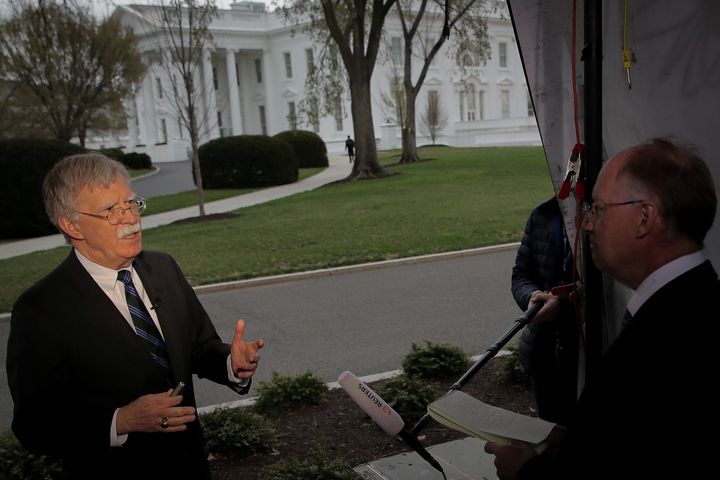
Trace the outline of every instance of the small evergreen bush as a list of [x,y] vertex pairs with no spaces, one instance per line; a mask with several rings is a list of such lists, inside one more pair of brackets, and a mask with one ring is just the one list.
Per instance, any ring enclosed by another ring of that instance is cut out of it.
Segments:
[[151,157],[146,153],[133,152],[129,152],[122,155],[118,160],[129,169],[148,169],[152,168],[152,164]]
[[288,130],[275,135],[274,138],[287,142],[293,149],[298,159],[299,168],[322,167],[326,167],[329,165],[326,146],[323,140],[315,133],[311,131],[301,130]]
[[449,344],[436,344],[426,341],[424,346],[418,346],[413,343],[410,351],[403,360],[402,365],[405,374],[410,376],[436,380],[451,380],[463,374],[469,367],[471,363],[469,356],[460,348]]
[[60,460],[53,457],[31,454],[26,450],[22,446],[9,429],[5,429],[0,432],[0,478],[4,480],[50,480],[62,478],[62,465]]
[[244,408],[221,408],[212,412],[201,415],[200,420],[205,435],[206,450],[210,453],[225,455],[232,453],[238,455],[247,456],[254,453],[270,450],[277,445],[275,431],[265,418]]
[[294,457],[282,460],[276,464],[267,468],[265,478],[269,480],[352,480],[361,479],[362,477],[353,471],[352,467],[348,465],[328,452],[321,449],[313,448],[308,454],[300,458]]
[[519,360],[518,349],[518,345],[516,344],[509,347],[508,350],[511,353],[501,358],[503,362],[501,372],[500,371],[501,380],[508,384],[519,385],[526,385],[530,383],[529,377],[525,372]]
[[0,212],[0,239],[15,239],[41,236],[58,233],[58,231],[48,219],[45,210],[42,195],[42,183],[47,173],[58,161],[67,156],[85,152],[85,149],[80,146],[56,140],[36,139],[8,139],[0,141]]
[[261,382],[258,391],[258,397],[255,404],[255,409],[262,413],[276,413],[307,405],[320,404],[325,398],[328,389],[325,383],[308,370],[305,374],[284,376],[273,371],[271,382]]
[[288,143],[271,137],[259,135],[242,135],[215,139],[201,146],[198,150],[203,187],[208,189],[231,188],[252,188],[292,183],[298,180],[298,161],[295,153]]
[[410,424],[414,423],[427,413],[427,406],[440,396],[442,393],[439,387],[419,377],[412,377],[404,374],[390,380],[378,387],[377,393],[402,417],[406,424]]

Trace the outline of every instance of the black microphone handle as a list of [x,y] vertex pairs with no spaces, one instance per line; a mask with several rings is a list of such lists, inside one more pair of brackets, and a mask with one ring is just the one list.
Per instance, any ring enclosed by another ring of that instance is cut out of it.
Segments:
[[439,463],[422,445],[416,436],[406,429],[402,429],[397,435],[409,446],[432,466],[442,474],[444,478],[446,478],[443,470]]

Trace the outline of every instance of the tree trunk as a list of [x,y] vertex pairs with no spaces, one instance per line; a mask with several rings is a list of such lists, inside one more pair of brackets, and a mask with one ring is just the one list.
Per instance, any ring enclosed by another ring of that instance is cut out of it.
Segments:
[[385,176],[385,172],[378,162],[377,148],[374,136],[374,125],[372,114],[370,87],[370,78],[363,68],[359,68],[353,73],[355,78],[350,80],[351,100],[351,106],[355,139],[355,160],[351,174],[346,179],[353,180]]
[[406,100],[405,103],[405,115],[404,126],[402,130],[402,153],[400,162],[401,164],[417,162],[420,160],[417,150],[415,108],[416,96],[413,89],[406,86],[405,91]]
[[198,139],[199,135],[198,130],[199,130],[195,116],[196,114],[192,106],[189,109],[190,123],[190,127],[189,131],[191,143],[192,166],[196,181],[196,190],[198,202],[199,214],[201,217],[206,215],[204,200],[204,193],[198,151],[199,147],[199,143]]

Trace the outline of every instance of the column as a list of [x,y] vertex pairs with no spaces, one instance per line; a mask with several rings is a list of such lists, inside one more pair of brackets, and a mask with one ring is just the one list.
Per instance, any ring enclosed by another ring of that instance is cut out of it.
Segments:
[[273,127],[273,120],[275,112],[274,111],[271,98],[271,88],[270,81],[272,77],[270,74],[270,68],[269,66],[271,62],[270,53],[270,49],[264,49],[261,59],[263,80],[265,95],[265,108],[266,126],[268,135],[272,135],[276,133]]
[[152,148],[157,142],[157,131],[155,105],[153,90],[152,74],[148,73],[143,80],[142,92],[144,112],[144,142],[146,146],[146,149]]
[[206,110],[206,129],[209,139],[219,138],[219,128],[217,118],[217,109],[215,91],[213,77],[211,57],[211,51],[207,48],[203,53],[203,74]]
[[226,66],[228,77],[228,83],[230,110],[230,116],[232,132],[232,135],[241,135],[243,132],[242,120],[240,112],[240,100],[235,56],[237,51],[228,49],[226,51]]
[[134,152],[138,143],[139,138],[138,125],[138,116],[139,114],[137,106],[137,97],[134,95],[128,99],[126,103],[127,121],[128,134],[129,136],[127,148],[126,147],[127,152]]

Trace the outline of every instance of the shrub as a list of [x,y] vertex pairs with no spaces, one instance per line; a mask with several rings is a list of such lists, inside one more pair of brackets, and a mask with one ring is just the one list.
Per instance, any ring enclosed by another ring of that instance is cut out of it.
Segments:
[[519,360],[518,349],[518,345],[516,344],[509,347],[508,350],[511,354],[502,357],[503,361],[501,372],[500,371],[501,380],[506,383],[518,385],[529,384],[529,377],[525,372]]
[[212,412],[201,415],[200,419],[205,437],[206,449],[209,453],[222,454],[238,454],[245,456],[255,453],[272,449],[277,443],[275,432],[267,420],[260,415],[251,412],[243,408],[221,408]]
[[42,181],[53,165],[66,156],[85,152],[84,148],[76,145],[56,140],[32,139],[8,139],[0,141],[0,212],[0,231],[3,239],[34,237],[58,233],[58,231],[47,218],[42,197]]
[[409,376],[415,376],[427,379],[444,380],[453,379],[459,376],[465,372],[471,364],[469,356],[460,348],[449,344],[436,344],[426,341],[426,345],[420,347],[413,343],[410,351],[403,360],[402,365],[404,372]]
[[9,429],[4,429],[0,434],[0,478],[7,480],[48,480],[61,478],[62,468],[60,460],[53,457],[31,454],[26,450],[22,446]]
[[250,188],[291,183],[298,180],[298,163],[296,155],[288,143],[267,136],[257,135],[239,135],[241,136],[225,137],[212,140],[199,148],[199,157],[203,188]]
[[268,480],[296,480],[301,479],[324,480],[350,480],[361,479],[362,477],[353,471],[351,466],[322,449],[312,448],[308,454],[300,458],[294,457],[282,460],[276,464],[267,468],[265,478]]
[[329,166],[326,146],[323,140],[314,132],[303,130],[288,130],[275,135],[274,138],[287,142],[293,149],[298,159],[299,168],[322,167]]
[[152,168],[152,164],[151,157],[146,153],[133,152],[129,152],[122,155],[119,160],[122,163],[129,169],[148,169]]
[[303,374],[286,376],[273,372],[271,382],[262,382],[258,389],[258,397],[255,404],[255,409],[262,413],[276,413],[307,405],[320,404],[326,397],[327,387],[324,382],[309,371]]
[[377,391],[380,396],[402,417],[406,424],[410,424],[414,423],[427,413],[427,406],[442,394],[439,387],[430,383],[422,378],[405,375],[401,375],[379,386]]

